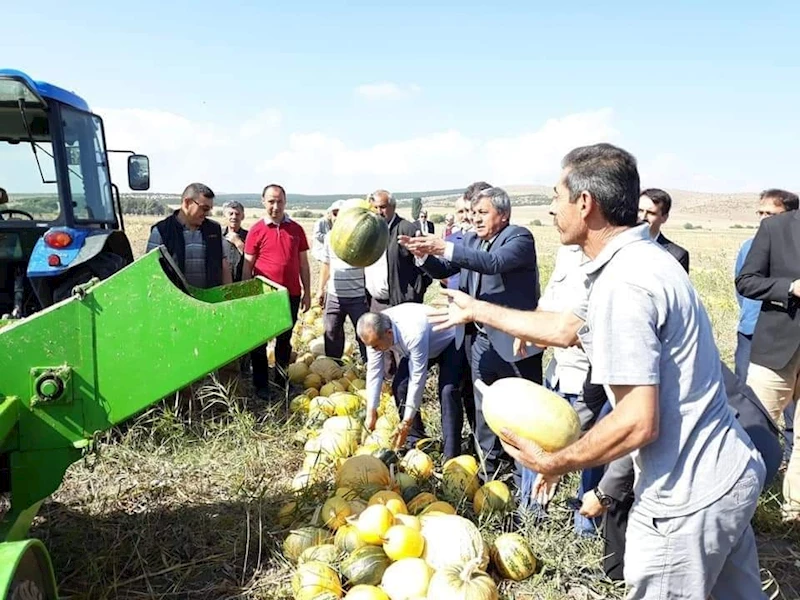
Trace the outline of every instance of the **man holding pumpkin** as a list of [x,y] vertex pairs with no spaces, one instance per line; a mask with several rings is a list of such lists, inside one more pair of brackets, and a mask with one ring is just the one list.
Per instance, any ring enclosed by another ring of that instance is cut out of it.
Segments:
[[636,467],[635,498],[626,534],[625,573],[629,599],[698,598],[763,599],[755,537],[750,523],[766,476],[765,462],[728,406],[719,355],[708,316],[683,267],[650,239],[647,225],[638,225],[639,176],[634,156],[607,143],[575,149],[565,156],[552,207],[562,244],[578,244],[591,261],[587,266],[588,304],[580,310],[562,314],[516,310],[475,300],[465,294],[444,290],[453,302],[435,319],[441,328],[476,320],[538,344],[566,346],[581,343],[592,365],[592,383],[608,385],[613,393],[614,410],[577,441],[558,451],[546,452],[534,442],[507,431],[500,432],[505,450],[525,466],[549,477],[611,461],[631,453]]

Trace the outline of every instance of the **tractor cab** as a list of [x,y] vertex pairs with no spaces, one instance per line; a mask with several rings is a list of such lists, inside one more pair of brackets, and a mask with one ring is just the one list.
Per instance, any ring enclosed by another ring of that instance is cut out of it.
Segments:
[[149,162],[146,156],[127,151],[107,150],[102,118],[91,112],[86,101],[73,93],[53,85],[34,80],[22,72],[0,69],[0,314],[23,317],[67,297],[73,288],[96,276],[103,280],[134,260],[130,244],[125,234],[119,191],[110,178],[108,152],[128,153],[128,185],[131,190],[149,190]]

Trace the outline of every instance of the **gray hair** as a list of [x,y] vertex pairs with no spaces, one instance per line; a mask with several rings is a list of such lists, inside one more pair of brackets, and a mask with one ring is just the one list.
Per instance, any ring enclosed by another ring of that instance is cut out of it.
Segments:
[[223,210],[228,208],[236,210],[240,212],[244,215],[244,207],[241,202],[234,200],[230,201],[226,201],[222,206]]
[[380,195],[386,195],[388,203],[392,206],[396,206],[396,201],[392,194],[388,191],[384,189],[379,189],[370,194],[369,199],[370,203],[374,198],[375,196]]
[[357,337],[363,340],[364,335],[368,333],[376,333],[381,340],[385,336],[385,332],[392,328],[392,323],[389,317],[382,313],[366,312],[358,320],[356,326]]
[[471,203],[472,207],[476,204],[483,198],[489,198],[493,207],[501,214],[510,218],[511,212],[511,201],[509,196],[506,191],[498,187],[491,187],[480,191],[472,198]]

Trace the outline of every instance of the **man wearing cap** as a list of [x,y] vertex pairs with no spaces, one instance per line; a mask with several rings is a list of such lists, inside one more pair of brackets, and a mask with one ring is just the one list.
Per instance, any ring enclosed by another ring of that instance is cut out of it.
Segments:
[[[344,323],[348,316],[355,327],[360,317],[369,310],[366,297],[364,269],[351,266],[337,256],[331,249],[328,235],[326,235],[320,255],[321,268],[317,298],[318,304],[324,308],[324,344],[326,357],[341,358],[344,348],[345,340]],[[329,211],[334,224],[343,201],[339,200],[332,205]],[[362,358],[365,362],[367,358],[364,343],[357,337]]]
[[327,210],[326,215],[317,220],[314,226],[312,237],[312,245],[311,254],[318,261],[322,262],[323,258],[323,247],[329,233],[333,226],[341,201],[336,201]]
[[226,254],[232,273],[233,281],[241,281],[244,262],[244,256],[245,242],[248,231],[241,226],[244,216],[244,207],[239,201],[228,201],[223,204],[223,215],[226,225],[223,229],[222,234],[226,242],[225,245]]

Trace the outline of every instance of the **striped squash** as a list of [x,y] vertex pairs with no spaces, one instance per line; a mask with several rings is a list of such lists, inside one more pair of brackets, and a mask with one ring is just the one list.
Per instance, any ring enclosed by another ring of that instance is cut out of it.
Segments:
[[495,539],[490,549],[491,560],[497,570],[504,578],[516,581],[521,581],[531,576],[537,568],[537,561],[529,544],[520,534],[512,533],[504,533]]
[[376,262],[386,249],[389,237],[388,225],[382,217],[364,208],[352,208],[340,213],[329,235],[331,250],[342,260],[353,267],[366,267]]

